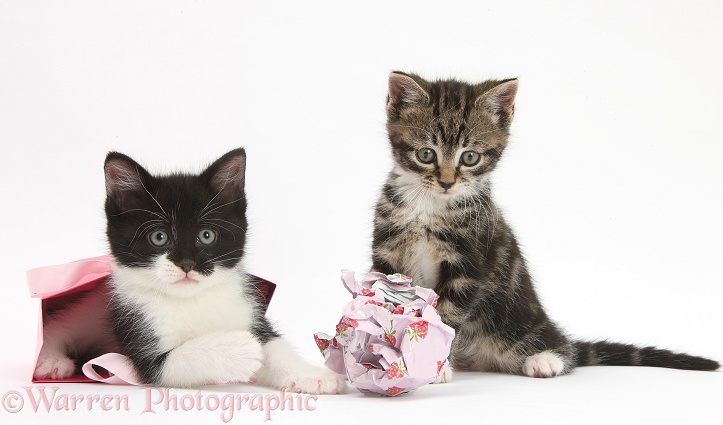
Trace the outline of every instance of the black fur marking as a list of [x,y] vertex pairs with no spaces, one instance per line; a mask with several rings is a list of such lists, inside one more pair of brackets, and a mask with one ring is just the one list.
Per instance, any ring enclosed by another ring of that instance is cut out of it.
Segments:
[[708,371],[717,370],[721,365],[717,362],[710,359],[653,347],[637,347],[633,345],[603,341],[592,342],[576,341],[572,343],[577,351],[577,366],[606,365],[625,366],[629,365],[638,366],[645,366]]
[[[184,260],[192,262],[195,270],[204,275],[211,274],[214,264],[221,264],[226,267],[233,267],[240,261],[248,227],[245,216],[246,200],[243,190],[236,192],[213,186],[213,172],[223,158],[209,168],[210,172],[197,176],[178,174],[160,177],[153,177],[133,160],[119,153],[110,153],[106,160],[106,173],[109,191],[105,206],[107,219],[107,234],[112,254],[120,264],[130,267],[149,266],[153,258],[159,254],[167,253],[169,259],[180,266]],[[218,239],[212,246],[199,246],[197,234],[205,227],[217,231]],[[149,242],[147,235],[155,230],[165,230],[172,238],[166,246],[158,247]],[[123,180],[129,175],[136,176],[136,187],[126,188],[129,182]],[[225,255],[237,249],[236,255]]]
[[157,346],[159,341],[152,328],[150,323],[136,306],[120,303],[117,297],[111,297],[110,306],[113,317],[113,328],[125,353],[132,361],[143,383],[150,385],[157,385],[160,377],[160,373],[168,353],[157,353],[153,348]]
[[265,344],[272,340],[281,336],[281,334],[276,331],[272,325],[265,316],[257,316],[252,324],[251,329],[251,333],[263,344]]

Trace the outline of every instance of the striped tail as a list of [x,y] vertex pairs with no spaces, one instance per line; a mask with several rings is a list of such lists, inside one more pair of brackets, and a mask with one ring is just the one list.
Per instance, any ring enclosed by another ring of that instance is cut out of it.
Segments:
[[633,345],[603,341],[592,342],[580,341],[572,341],[577,353],[577,366],[607,365],[612,366],[645,366],[692,370],[710,371],[717,370],[721,365],[717,362],[707,358],[672,352],[673,351],[651,347],[637,347]]

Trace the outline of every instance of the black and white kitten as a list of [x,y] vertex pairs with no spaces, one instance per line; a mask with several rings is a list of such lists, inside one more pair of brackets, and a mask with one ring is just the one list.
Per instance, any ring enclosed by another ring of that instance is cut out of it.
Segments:
[[[176,174],[165,176],[153,176],[129,157],[119,153],[110,153],[105,160],[107,234],[114,261],[109,287],[110,302],[97,308],[100,321],[111,323],[120,351],[128,356],[144,384],[177,387],[188,387],[225,382],[254,382],[267,386],[311,393],[339,393],[346,387],[343,377],[325,369],[312,366],[302,360],[265,318],[261,300],[242,263],[247,231],[246,210],[247,204],[244,190],[246,155],[242,148],[225,154],[199,175]],[[57,365],[68,362],[61,359],[54,369],[56,376],[73,374],[73,369],[59,371]],[[45,347],[57,347],[52,333],[47,333]],[[56,331],[66,323],[49,324],[48,329]],[[87,310],[92,299],[78,304]],[[68,356],[55,349],[54,356]],[[35,373],[47,373],[48,366]]]
[[[518,84],[516,79],[469,84],[452,80],[429,82],[415,75],[395,72],[390,75],[387,103],[387,128],[395,165],[388,178],[376,207],[372,254],[374,271],[389,273],[399,272],[412,276],[417,284],[434,289],[440,296],[438,307],[442,319],[457,330],[450,357],[453,368],[460,370],[495,371],[538,377],[549,377],[568,372],[578,365],[637,365],[699,370],[716,370],[720,364],[711,360],[654,348],[607,342],[586,342],[571,340],[547,316],[534,290],[533,283],[515,237],[491,197],[490,175],[507,144]],[[445,370],[437,381],[451,380],[451,370]]]

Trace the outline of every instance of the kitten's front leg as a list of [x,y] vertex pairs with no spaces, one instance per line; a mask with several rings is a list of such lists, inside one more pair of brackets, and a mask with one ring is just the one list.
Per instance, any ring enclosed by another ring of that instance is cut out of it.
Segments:
[[262,351],[261,346],[257,339],[248,331],[218,331],[189,340],[167,353],[157,384],[172,387],[193,387],[210,384],[216,384],[228,382],[248,382],[256,371],[262,366]]
[[383,259],[373,255],[372,263],[373,262],[370,272],[378,272],[383,273],[388,275],[396,272],[393,266]]
[[441,369],[434,381],[432,383],[434,384],[447,383],[451,381],[452,379],[453,372],[451,367],[450,367],[448,363],[446,363]]
[[74,362],[69,356],[69,351],[74,350],[76,346],[76,339],[79,327],[76,320],[72,320],[77,313],[73,312],[62,317],[52,318],[45,324],[43,331],[43,343],[33,375],[34,379],[48,379],[59,380],[68,378],[74,375],[76,367]]
[[41,350],[33,376],[36,379],[44,379],[61,380],[72,376],[75,371],[75,364],[60,347],[48,347],[46,343]]
[[264,364],[255,377],[255,379],[259,384],[276,388],[284,388],[288,391],[294,391],[299,390],[304,393],[315,394],[336,394],[343,393],[346,388],[345,377],[325,368],[314,366],[307,363],[296,354],[293,348],[284,338],[279,337],[269,341],[263,345],[263,360]]
[[115,340],[110,329],[107,308],[107,289],[105,285],[101,285],[94,290],[85,294],[83,298],[70,305],[55,315],[46,318],[43,330],[43,342],[34,373],[34,379],[46,379],[61,380],[73,376],[76,371],[75,361],[70,358],[74,353],[86,353],[90,350],[102,352],[113,351],[116,347]]

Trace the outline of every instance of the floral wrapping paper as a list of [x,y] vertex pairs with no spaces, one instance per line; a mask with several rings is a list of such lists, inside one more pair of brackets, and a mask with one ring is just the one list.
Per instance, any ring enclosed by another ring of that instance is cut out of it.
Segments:
[[362,392],[393,396],[409,392],[433,381],[447,362],[455,332],[452,328],[444,324],[435,309],[438,296],[433,290],[411,285],[412,278],[401,274],[387,275],[380,273],[370,273],[360,282],[356,282],[354,271],[342,270],[342,282],[355,298],[342,309],[343,317],[337,325],[334,337],[320,332],[314,335],[316,343],[324,357],[326,366],[338,373],[347,375],[349,382]]

